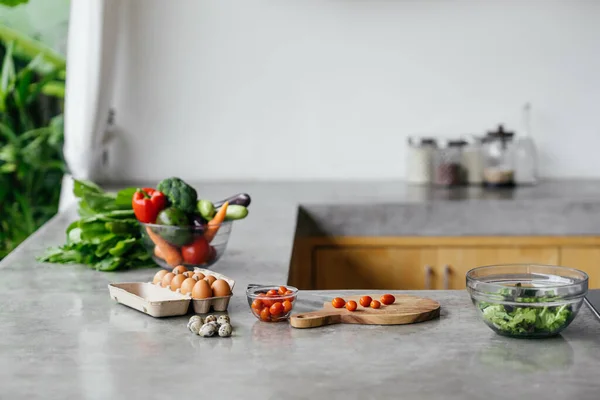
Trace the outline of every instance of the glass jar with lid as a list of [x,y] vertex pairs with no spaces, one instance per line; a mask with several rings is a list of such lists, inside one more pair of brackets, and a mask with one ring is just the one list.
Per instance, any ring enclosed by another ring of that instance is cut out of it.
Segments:
[[513,144],[514,132],[504,131],[503,125],[499,125],[498,130],[493,132],[488,133],[483,142],[484,166],[483,176],[485,185],[489,187],[510,187],[514,186],[514,142]]
[[435,185],[442,186],[457,186],[463,183],[462,153],[462,149],[466,142],[462,140],[446,140],[441,142],[438,148],[434,154],[433,167],[433,180]]
[[483,182],[484,160],[482,148],[483,144],[483,137],[472,135],[474,136],[468,136],[465,140],[466,144],[463,148],[462,155],[462,164],[464,176],[464,183],[471,185],[481,185]]
[[432,161],[434,152],[437,147],[436,139],[423,137],[425,138],[410,137],[408,138],[407,161],[407,181],[412,184],[430,184],[432,180]]

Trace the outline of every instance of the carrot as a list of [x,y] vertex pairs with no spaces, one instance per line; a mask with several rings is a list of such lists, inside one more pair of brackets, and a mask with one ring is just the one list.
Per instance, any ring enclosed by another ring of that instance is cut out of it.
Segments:
[[164,255],[161,251],[159,247],[155,245],[154,250],[154,255],[159,258],[163,260],[164,260]]
[[146,230],[151,239],[162,254],[167,264],[174,267],[184,262],[181,252],[174,246],[170,244],[157,234],[150,229],[148,226]]
[[226,213],[229,203],[230,202],[226,201],[217,212],[213,218],[208,222],[207,227],[204,234],[205,239],[210,243],[213,240],[217,233],[226,216]]

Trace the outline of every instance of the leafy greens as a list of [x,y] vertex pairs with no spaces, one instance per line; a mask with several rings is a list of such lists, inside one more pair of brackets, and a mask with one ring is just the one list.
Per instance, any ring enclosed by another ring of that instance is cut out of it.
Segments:
[[[574,316],[570,305],[566,304],[555,306],[515,306],[482,302],[478,304],[484,319],[502,333],[513,335],[526,335],[543,333],[546,334],[553,334],[559,332],[564,326],[568,325]],[[556,301],[559,297],[550,295],[541,297],[535,297],[536,291],[531,289],[519,289],[517,297],[511,296],[509,290],[502,291],[498,294],[504,295],[508,301],[519,303],[546,303]]]
[[110,271],[134,268],[151,267],[155,265],[142,243],[139,225],[132,209],[131,200],[136,188],[128,188],[115,193],[106,192],[92,182],[81,180],[74,180],[74,195],[79,199],[78,212],[81,218],[70,224],[66,231],[67,239],[65,245],[55,248],[50,248],[38,261],[44,262],[68,264],[84,264],[100,271]]

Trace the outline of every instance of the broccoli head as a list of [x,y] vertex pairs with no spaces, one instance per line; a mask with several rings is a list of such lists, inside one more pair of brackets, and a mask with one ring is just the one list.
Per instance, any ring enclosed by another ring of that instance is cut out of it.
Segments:
[[187,213],[195,213],[197,201],[197,193],[195,189],[179,178],[172,177],[160,181],[157,186],[157,190],[163,193],[168,199],[172,207],[177,208]]

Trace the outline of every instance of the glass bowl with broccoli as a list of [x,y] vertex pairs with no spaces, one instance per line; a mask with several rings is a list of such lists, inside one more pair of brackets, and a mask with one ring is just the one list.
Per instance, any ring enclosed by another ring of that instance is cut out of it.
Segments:
[[484,322],[498,334],[511,337],[534,338],[555,336],[567,327],[576,316],[588,291],[588,277],[586,273],[575,269],[558,266],[530,264],[509,264],[478,267],[467,272],[466,285],[472,300]]

